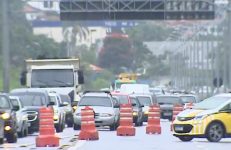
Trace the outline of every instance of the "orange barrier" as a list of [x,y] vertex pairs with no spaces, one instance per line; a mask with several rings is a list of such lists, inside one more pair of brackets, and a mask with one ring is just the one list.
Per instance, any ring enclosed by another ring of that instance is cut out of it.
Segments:
[[36,138],[36,147],[48,147],[46,146],[54,147],[58,147],[59,145],[59,137],[55,135],[55,131],[53,117],[54,116],[53,109],[51,108],[42,107],[44,108],[40,108],[39,113],[39,134]]
[[95,126],[94,112],[93,109],[88,106],[84,107],[86,108],[81,109],[81,130],[79,134],[79,140],[98,140],[99,138],[98,132]]
[[150,106],[148,114],[148,120],[146,128],[146,133],[149,134],[153,134],[158,133],[156,134],[161,134],[160,118],[160,106],[157,104]]
[[[179,104],[175,104],[173,107],[173,111],[172,122],[174,121],[176,117],[180,112],[184,110],[184,107],[183,106]],[[173,126],[171,122],[171,132],[173,130]]]
[[122,104],[120,107],[120,124],[118,128],[117,129],[117,136],[135,136],[135,129],[133,125],[133,113],[132,115],[133,111],[132,106],[131,104]]

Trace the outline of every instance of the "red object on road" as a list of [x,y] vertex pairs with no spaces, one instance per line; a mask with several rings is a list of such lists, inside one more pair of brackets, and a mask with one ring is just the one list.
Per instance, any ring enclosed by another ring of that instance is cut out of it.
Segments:
[[[172,122],[173,122],[178,114],[184,110],[184,107],[180,104],[175,104],[173,107],[173,111]],[[173,130],[173,126],[171,122],[171,132]]]
[[148,116],[148,120],[146,128],[146,133],[149,134],[153,134],[158,133],[156,134],[161,134],[160,118],[160,106],[157,104],[153,104],[155,105],[151,105],[149,108]]
[[81,109],[81,130],[79,134],[79,140],[98,140],[99,138],[98,132],[95,126],[94,112],[93,109],[88,106],[84,107],[86,108]]
[[117,136],[135,136],[135,129],[133,125],[133,113],[132,115],[133,111],[132,106],[131,104],[121,104],[120,107],[120,124],[118,128],[117,129]]
[[53,147],[58,147],[59,145],[59,137],[55,135],[54,121],[53,119],[54,113],[52,108],[42,107],[44,108],[40,108],[39,113],[39,134],[37,138],[36,136],[36,147],[48,147],[46,146]]

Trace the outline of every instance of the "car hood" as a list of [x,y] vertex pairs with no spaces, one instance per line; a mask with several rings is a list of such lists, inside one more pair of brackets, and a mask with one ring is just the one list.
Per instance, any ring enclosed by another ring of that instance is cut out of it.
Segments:
[[202,116],[214,113],[216,111],[212,110],[208,110],[194,109],[187,109],[178,114],[179,117],[189,117]]
[[40,106],[26,106],[22,109],[24,109],[24,111],[37,111],[38,112],[40,108],[43,108]]
[[[106,107],[96,106],[90,106],[91,109],[92,107],[95,113],[101,113],[99,114],[103,113],[107,113],[114,114],[114,108],[110,107]],[[75,112],[79,113],[82,111],[80,110],[86,107],[84,106],[78,106],[77,111]]]
[[11,110],[7,109],[0,109],[0,114],[7,113],[11,113]]

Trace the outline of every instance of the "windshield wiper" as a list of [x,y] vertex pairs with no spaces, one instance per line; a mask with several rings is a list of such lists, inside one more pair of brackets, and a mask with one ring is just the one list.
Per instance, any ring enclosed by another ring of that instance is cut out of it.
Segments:
[[57,80],[52,80],[55,81],[57,83],[61,83],[65,85],[59,85],[59,87],[69,87],[73,84],[70,83],[67,83],[63,81]]
[[48,82],[47,81],[37,80],[35,81],[41,84],[44,84],[42,85],[37,84],[39,85],[33,85],[33,87],[41,87],[39,88],[47,87],[48,86]]

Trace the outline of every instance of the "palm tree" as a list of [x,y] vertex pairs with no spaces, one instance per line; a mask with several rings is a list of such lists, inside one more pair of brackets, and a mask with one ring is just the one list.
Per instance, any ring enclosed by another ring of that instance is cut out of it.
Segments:
[[64,42],[66,43],[67,47],[67,56],[69,57],[75,54],[78,54],[76,55],[80,56],[80,50],[79,52],[77,48],[76,50],[77,43],[80,42],[81,42],[87,39],[90,33],[89,34],[89,30],[88,27],[83,27],[85,26],[74,24],[76,25],[68,26],[63,26],[63,30],[62,33],[63,31]]

